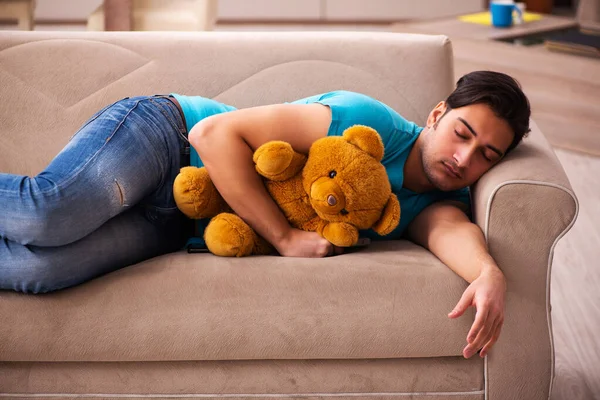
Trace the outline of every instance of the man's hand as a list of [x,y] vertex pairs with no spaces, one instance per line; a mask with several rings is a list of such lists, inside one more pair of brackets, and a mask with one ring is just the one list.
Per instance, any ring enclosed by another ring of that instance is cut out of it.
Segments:
[[324,257],[343,253],[343,248],[335,246],[315,232],[311,232],[303,231],[298,229],[290,228],[286,235],[275,246],[280,254],[287,257],[308,257],[312,258],[319,257]]
[[479,356],[483,358],[498,339],[504,320],[504,302],[506,287],[506,283],[503,273],[496,267],[483,270],[479,277],[472,282],[465,291],[453,311],[447,315],[451,318],[456,318],[462,315],[468,307],[472,306],[476,307],[476,317],[467,337],[468,344],[463,351],[464,358],[469,358],[475,354],[477,350],[482,349]]

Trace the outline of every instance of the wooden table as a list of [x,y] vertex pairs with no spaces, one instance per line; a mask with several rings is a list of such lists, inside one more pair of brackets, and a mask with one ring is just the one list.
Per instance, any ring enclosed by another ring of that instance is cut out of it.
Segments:
[[508,39],[523,36],[536,34],[556,30],[572,28],[578,26],[576,19],[550,15],[543,15],[543,19],[524,23],[507,28],[498,28],[491,26],[461,21],[457,17],[423,21],[419,21],[393,24],[391,29],[397,32],[408,31],[435,34],[444,34],[452,37],[474,39]]

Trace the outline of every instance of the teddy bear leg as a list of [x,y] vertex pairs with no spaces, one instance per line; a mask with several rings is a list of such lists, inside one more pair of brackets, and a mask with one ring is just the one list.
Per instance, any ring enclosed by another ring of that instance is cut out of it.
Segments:
[[207,247],[215,255],[227,257],[239,257],[251,255],[255,246],[258,241],[258,236],[251,227],[238,216],[230,213],[222,213],[212,218],[205,230],[204,236]]
[[221,212],[228,210],[228,206],[217,190],[204,167],[200,168],[189,166],[181,169],[174,182],[173,188],[174,198],[179,209],[188,217],[194,219],[208,218],[216,215]]

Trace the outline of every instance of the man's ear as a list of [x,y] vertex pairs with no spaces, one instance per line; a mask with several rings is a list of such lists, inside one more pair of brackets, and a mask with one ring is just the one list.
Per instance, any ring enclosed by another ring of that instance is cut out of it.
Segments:
[[398,225],[400,221],[400,217],[401,213],[399,201],[394,193],[391,193],[387,203],[381,216],[379,220],[375,224],[372,228],[375,232],[382,236],[391,233]]
[[437,125],[447,110],[447,103],[444,101],[440,101],[436,106],[430,113],[427,120],[427,127],[430,128],[432,127],[437,128]]

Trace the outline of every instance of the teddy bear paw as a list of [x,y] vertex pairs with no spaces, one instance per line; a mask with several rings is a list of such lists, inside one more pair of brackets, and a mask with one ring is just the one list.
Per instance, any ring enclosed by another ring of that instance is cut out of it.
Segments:
[[271,141],[259,147],[254,154],[253,159],[256,165],[256,169],[259,174],[268,178],[275,178],[286,170],[293,161],[295,152],[289,143],[278,141]]

